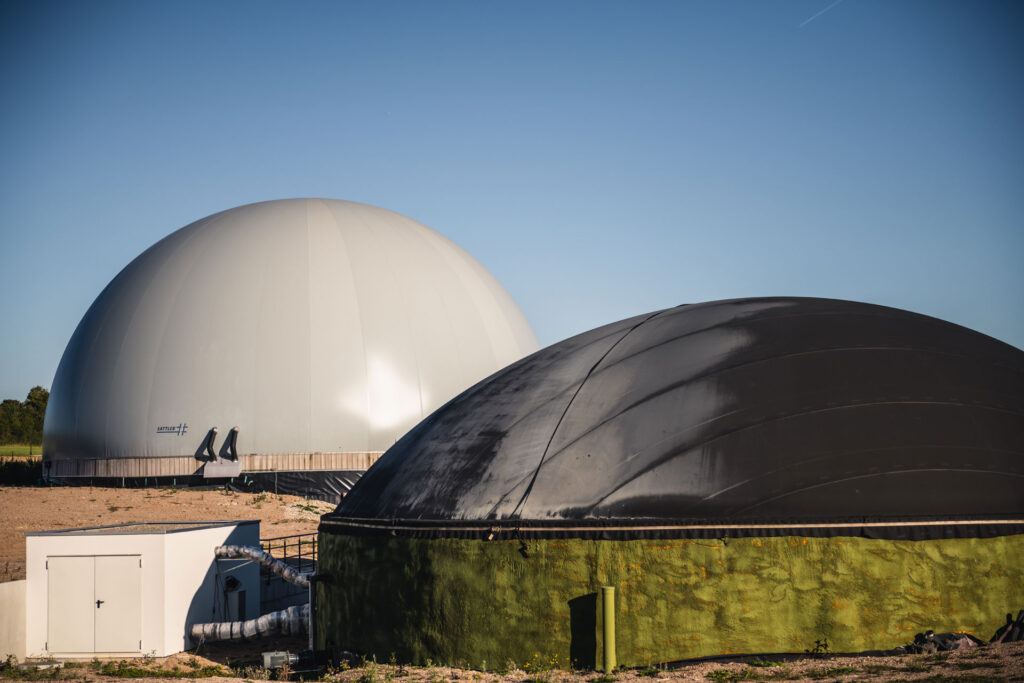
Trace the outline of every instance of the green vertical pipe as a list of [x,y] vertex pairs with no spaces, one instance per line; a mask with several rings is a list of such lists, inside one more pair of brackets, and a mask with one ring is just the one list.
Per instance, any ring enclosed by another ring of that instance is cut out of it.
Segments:
[[615,612],[614,608],[615,596],[615,586],[602,586],[603,623],[603,661],[605,673],[610,674],[616,669],[615,624]]

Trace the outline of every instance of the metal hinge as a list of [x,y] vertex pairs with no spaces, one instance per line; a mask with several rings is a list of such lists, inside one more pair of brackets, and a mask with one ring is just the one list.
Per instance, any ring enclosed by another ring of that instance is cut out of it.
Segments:
[[142,560],[140,556],[139,561],[139,568],[142,568]]
[[141,639],[139,642],[139,651],[143,650],[142,649]]
[[48,569],[48,560],[46,560],[45,563],[45,569],[49,570]]

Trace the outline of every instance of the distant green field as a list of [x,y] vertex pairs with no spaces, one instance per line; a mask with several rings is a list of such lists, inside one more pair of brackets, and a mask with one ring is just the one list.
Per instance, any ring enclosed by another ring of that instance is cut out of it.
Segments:
[[9,444],[0,445],[0,457],[13,456],[40,456],[42,449],[41,445]]

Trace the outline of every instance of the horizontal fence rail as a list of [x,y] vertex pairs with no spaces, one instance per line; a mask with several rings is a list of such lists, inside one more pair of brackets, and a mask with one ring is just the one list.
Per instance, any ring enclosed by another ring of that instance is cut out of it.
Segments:
[[274,557],[285,561],[294,563],[301,567],[304,563],[316,563],[318,550],[317,533],[298,534],[262,539],[260,543],[261,549]]

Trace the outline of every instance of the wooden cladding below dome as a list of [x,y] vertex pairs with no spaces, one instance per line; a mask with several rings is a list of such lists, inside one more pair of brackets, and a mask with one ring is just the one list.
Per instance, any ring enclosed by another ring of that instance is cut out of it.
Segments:
[[[190,456],[169,457],[102,459],[44,459],[43,469],[46,476],[55,478],[74,477],[168,477],[202,475],[202,469],[206,461]],[[382,452],[337,452],[333,453],[294,453],[240,455],[242,472],[300,471],[307,470],[366,470],[381,456]]]

